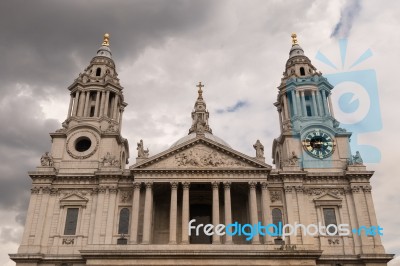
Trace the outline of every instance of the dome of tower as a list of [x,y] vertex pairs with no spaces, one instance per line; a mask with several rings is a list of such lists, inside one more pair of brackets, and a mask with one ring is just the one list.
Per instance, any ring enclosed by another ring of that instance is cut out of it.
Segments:
[[295,45],[294,44],[290,50],[289,57],[290,58],[291,58],[295,56],[304,56],[304,50],[299,46],[301,45],[296,44]]

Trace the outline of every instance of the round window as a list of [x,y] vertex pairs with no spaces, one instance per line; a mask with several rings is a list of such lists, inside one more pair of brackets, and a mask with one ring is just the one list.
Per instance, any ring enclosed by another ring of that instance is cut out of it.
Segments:
[[86,151],[90,148],[92,143],[90,139],[86,137],[82,137],[76,140],[75,148],[78,152],[82,152]]

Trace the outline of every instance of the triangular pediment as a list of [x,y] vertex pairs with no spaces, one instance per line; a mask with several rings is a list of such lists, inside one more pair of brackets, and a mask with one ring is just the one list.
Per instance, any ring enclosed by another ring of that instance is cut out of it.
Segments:
[[338,197],[329,193],[327,193],[323,195],[313,200],[340,200],[342,199]]
[[318,206],[341,206],[342,200],[341,198],[330,193],[325,193],[327,194],[322,195],[317,198],[314,199],[315,204]]
[[196,137],[196,138],[180,145],[169,149],[136,164],[130,167],[131,170],[140,169],[152,170],[187,169],[211,170],[224,169],[271,169],[271,166],[255,158],[246,155],[234,150],[231,148],[203,137]]
[[75,193],[71,193],[73,194],[70,194],[61,199],[60,200],[60,205],[63,206],[67,206],[65,205],[72,206],[86,206],[86,204],[88,201],[88,199],[82,196]]

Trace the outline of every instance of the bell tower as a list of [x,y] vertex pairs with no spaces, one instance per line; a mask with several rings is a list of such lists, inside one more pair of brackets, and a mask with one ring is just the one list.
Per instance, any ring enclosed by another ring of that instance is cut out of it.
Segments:
[[330,97],[333,87],[312,64],[309,58],[305,55],[304,51],[297,41],[297,36],[294,32],[292,35],[292,46],[289,53],[289,59],[287,60],[281,83],[278,87],[278,94],[276,103],[274,104],[277,108],[279,114],[280,128],[281,133],[279,138],[275,139],[273,145],[272,157],[278,169],[309,169],[307,170],[328,168],[333,169],[345,169],[351,156],[349,143],[350,133],[339,127],[339,123],[334,117],[331,99]]
[[71,95],[67,118],[62,124],[62,128],[51,134],[52,140],[52,149],[51,153],[54,161],[54,167],[61,173],[70,173],[76,169],[81,173],[85,173],[92,174],[100,168],[107,169],[124,169],[129,156],[128,141],[121,136],[121,130],[122,116],[124,109],[127,105],[124,101],[123,88],[120,84],[110,48],[109,34],[105,34],[104,39],[96,55],[91,61],[89,65],[68,88]]

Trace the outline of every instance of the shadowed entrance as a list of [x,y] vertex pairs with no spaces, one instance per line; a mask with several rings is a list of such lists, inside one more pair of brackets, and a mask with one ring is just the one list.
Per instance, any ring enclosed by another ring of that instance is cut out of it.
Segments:
[[[211,224],[212,222],[212,209],[211,205],[207,204],[194,204],[190,205],[190,220],[194,219],[197,221],[191,225],[196,226],[200,224],[206,225],[207,224]],[[212,242],[212,238],[211,236],[207,236],[204,232],[203,227],[201,227],[199,231],[199,235],[197,237],[196,234],[196,230],[194,229],[191,230],[190,243],[193,244],[211,244]]]

